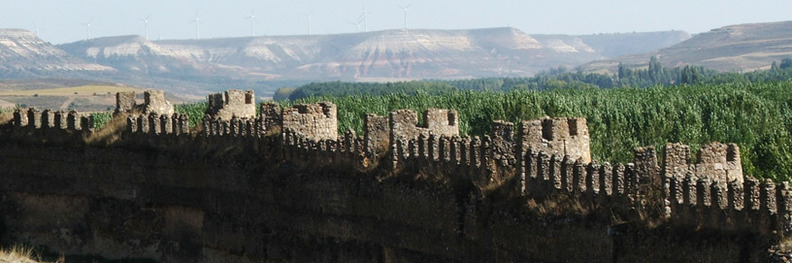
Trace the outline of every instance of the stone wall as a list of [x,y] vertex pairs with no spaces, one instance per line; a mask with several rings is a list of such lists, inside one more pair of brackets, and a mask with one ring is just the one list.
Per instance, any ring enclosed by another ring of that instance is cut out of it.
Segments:
[[388,117],[368,115],[360,137],[352,131],[338,136],[335,104],[325,102],[282,109],[273,104],[263,104],[259,118],[204,118],[201,129],[189,129],[185,115],[128,114],[117,140],[104,145],[90,144],[90,132],[58,141],[55,126],[79,131],[79,114],[30,109],[15,112],[13,124],[0,127],[0,187],[1,237],[6,240],[39,244],[67,254],[95,254],[114,259],[138,257],[177,262],[214,261],[449,261],[536,261],[559,262],[644,260],[650,262],[685,261],[765,261],[765,251],[792,233],[792,193],[787,183],[760,182],[741,172],[737,145],[708,144],[699,151],[696,164],[691,164],[689,146],[669,143],[660,159],[652,146],[635,149],[635,162],[624,164],[589,162],[588,131],[584,118],[547,118],[522,122],[516,133],[513,122],[494,121],[492,134],[470,137],[458,136],[456,111],[431,109],[424,116],[425,124],[419,126],[416,112],[405,110],[391,112]]

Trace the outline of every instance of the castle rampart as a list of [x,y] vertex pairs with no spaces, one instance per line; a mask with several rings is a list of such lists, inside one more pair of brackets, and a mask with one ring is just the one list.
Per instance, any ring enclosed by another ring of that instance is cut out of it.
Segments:
[[[111,243],[118,259],[139,254],[165,261],[198,261],[230,256],[234,259],[300,261],[325,252],[340,261],[389,257],[417,261],[487,261],[496,258],[505,261],[611,261],[617,258],[641,258],[652,261],[761,259],[765,246],[792,235],[792,193],[788,184],[760,181],[741,173],[738,146],[716,143],[702,146],[693,165],[688,145],[668,144],[660,157],[652,146],[635,149],[632,164],[591,161],[585,118],[547,118],[521,122],[515,133],[515,123],[494,120],[491,134],[480,136],[459,136],[457,112],[450,110],[428,110],[420,126],[415,111],[397,110],[387,116],[365,115],[364,134],[338,133],[336,104],[325,102],[282,109],[275,104],[262,104],[258,118],[235,116],[225,119],[207,114],[197,128],[190,129],[186,114],[126,113],[118,140],[99,146],[87,142],[90,132],[69,142],[47,140],[51,130],[86,131],[93,129],[91,118],[75,112],[30,109],[15,111],[13,123],[0,129],[0,161],[7,169],[0,172],[5,183],[0,185],[0,213],[20,209],[2,219],[12,240],[28,238],[40,244],[77,253],[102,253],[91,249]],[[68,207],[51,213],[68,213],[60,223],[33,225],[34,219],[53,216],[42,204],[65,199]],[[119,95],[119,113],[129,108],[128,95]],[[37,160],[37,147],[57,151]],[[25,158],[10,156],[11,152],[20,152]],[[349,253],[363,249],[365,255]],[[547,245],[533,245],[540,239]]]

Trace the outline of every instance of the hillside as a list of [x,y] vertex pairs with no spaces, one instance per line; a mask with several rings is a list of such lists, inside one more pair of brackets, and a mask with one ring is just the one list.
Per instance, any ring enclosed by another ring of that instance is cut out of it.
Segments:
[[[490,28],[467,30],[392,30],[348,34],[305,36],[269,36],[214,39],[150,41],[138,36],[111,37],[60,45],[62,49],[77,57],[131,73],[159,76],[177,76],[181,78],[213,76],[265,80],[283,80],[296,79],[314,81],[330,80],[365,81],[437,78],[445,79],[502,76],[528,76],[551,67],[564,66],[570,67],[605,57],[599,50],[622,49],[610,47],[627,45],[623,43],[610,43],[602,37],[542,36],[541,41],[515,28]],[[670,33],[663,41],[648,41],[652,43],[675,43],[684,39]],[[593,39],[594,47],[588,45],[584,39]],[[641,52],[648,47],[641,46]]]
[[272,36],[184,40],[151,41],[139,36],[122,36],[106,37],[53,46],[38,38],[31,32],[13,29],[0,31],[0,79],[76,79],[164,89],[170,93],[200,95],[210,91],[231,87],[256,90],[263,96],[281,86],[295,86],[314,81],[392,81],[422,79],[451,79],[508,76],[528,76],[558,66],[572,67],[614,54],[635,51],[643,52],[682,41],[687,34],[683,32],[596,35],[591,36],[543,35],[532,36],[514,28],[488,28],[464,30],[434,30],[426,29],[392,30],[346,34],[299,36]]
[[40,39],[36,36],[32,32],[20,29],[0,29],[0,78],[7,78],[30,77],[45,76],[52,72],[57,72],[64,75],[79,73],[92,73],[113,72],[113,68],[96,64],[88,63],[80,59],[74,57],[60,49]]
[[619,62],[633,66],[646,66],[649,60],[653,56],[657,57],[659,62],[665,66],[673,66],[696,65],[720,71],[735,71],[742,72],[769,68],[773,61],[779,61],[788,57],[792,57],[792,30],[792,21],[781,22],[746,24],[727,26],[696,35],[689,39],[673,46],[642,54],[628,55],[611,59],[596,61],[583,66],[584,71],[603,71],[614,72]]

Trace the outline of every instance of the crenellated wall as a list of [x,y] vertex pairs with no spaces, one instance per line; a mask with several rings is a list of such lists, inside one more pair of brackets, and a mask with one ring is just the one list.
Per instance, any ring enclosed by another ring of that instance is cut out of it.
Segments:
[[[103,131],[92,132],[91,118],[75,113],[29,110],[15,112],[12,124],[0,128],[0,165],[13,167],[0,172],[1,186],[0,212],[4,212],[4,239],[30,242],[75,254],[98,254],[110,258],[144,257],[164,261],[303,261],[310,260],[378,262],[409,261],[457,262],[466,261],[629,262],[639,260],[653,262],[681,261],[766,262],[768,247],[779,244],[792,233],[792,193],[788,183],[761,182],[741,172],[739,149],[735,144],[712,143],[701,147],[693,164],[688,145],[667,144],[660,157],[652,146],[635,149],[633,163],[600,163],[590,159],[588,128],[583,118],[543,118],[518,124],[494,120],[490,135],[468,137],[459,136],[457,111],[432,109],[424,113],[424,124],[420,125],[415,111],[397,110],[387,116],[365,115],[364,134],[337,133],[336,105],[326,102],[281,109],[277,104],[262,103],[260,116],[253,118],[223,118],[207,114],[199,126],[189,128],[187,115],[129,112],[126,95],[119,94],[119,112],[126,112],[117,140],[104,145],[93,145],[90,139]],[[54,128],[88,132],[67,141],[41,140]],[[55,212],[67,214],[61,222],[42,220]],[[45,209],[50,202],[68,208]]]

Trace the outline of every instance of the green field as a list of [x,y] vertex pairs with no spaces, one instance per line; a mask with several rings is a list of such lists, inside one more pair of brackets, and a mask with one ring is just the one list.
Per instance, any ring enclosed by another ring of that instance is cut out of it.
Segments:
[[736,83],[728,84],[664,87],[657,87],[642,89],[625,88],[611,89],[563,89],[539,92],[534,91],[492,92],[459,91],[438,95],[431,95],[421,92],[414,95],[400,94],[377,96],[315,97],[300,100],[295,103],[313,102],[325,100],[338,104],[339,133],[349,129],[361,130],[363,115],[368,112],[384,115],[395,109],[412,109],[420,112],[428,108],[450,108],[459,110],[461,133],[479,135],[489,133],[492,120],[506,120],[514,122],[538,118],[542,116],[561,117],[574,117],[581,116],[587,118],[591,137],[591,147],[593,158],[599,161],[632,162],[632,151],[635,147],[653,145],[660,149],[668,142],[688,143],[695,152],[703,144],[715,141],[740,144],[744,171],[758,177],[789,181],[792,167],[792,82],[755,84]]

